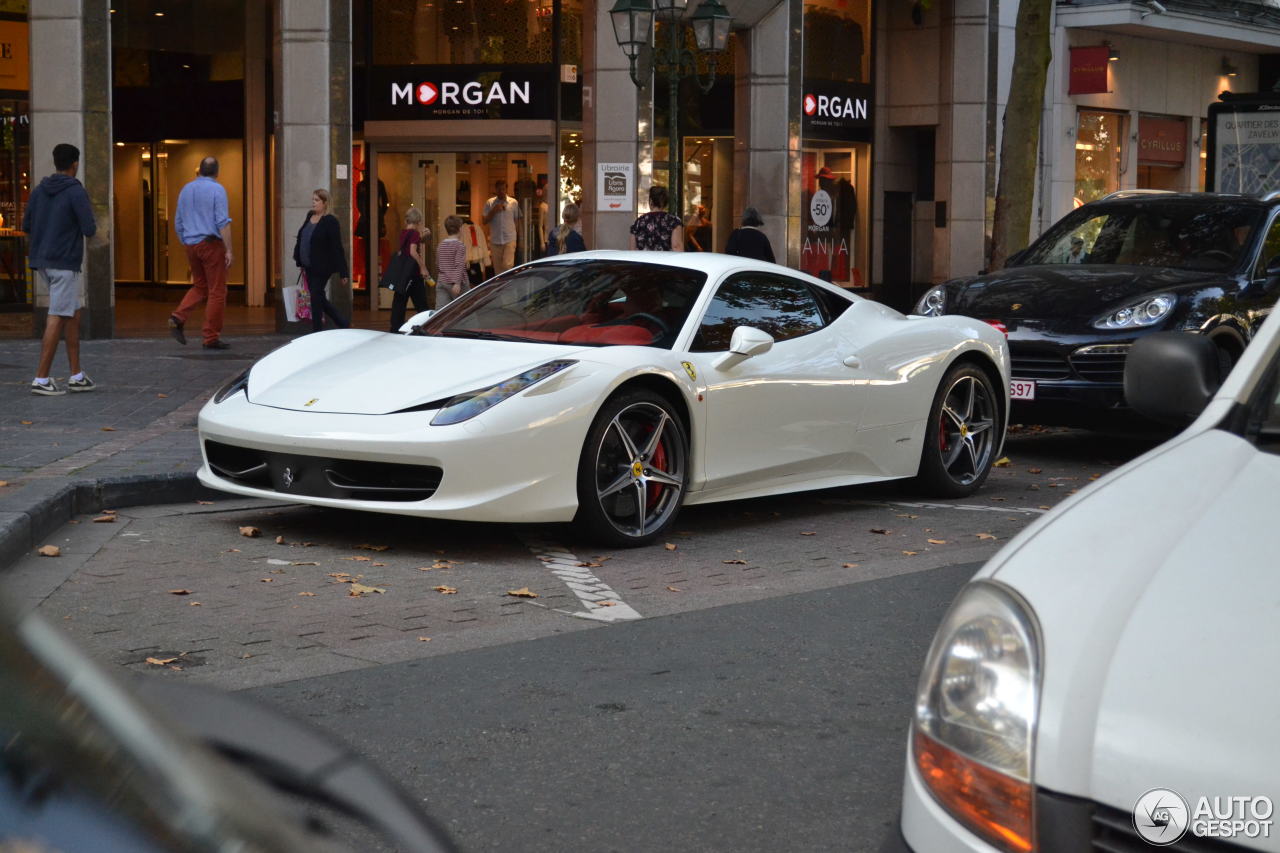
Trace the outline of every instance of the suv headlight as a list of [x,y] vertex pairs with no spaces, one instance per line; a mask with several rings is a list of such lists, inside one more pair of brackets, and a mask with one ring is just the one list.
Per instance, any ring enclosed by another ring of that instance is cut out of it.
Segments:
[[215,394],[213,398],[213,403],[218,404],[237,393],[244,390],[247,396],[247,387],[251,367],[246,369],[219,389]]
[[1163,320],[1175,306],[1177,299],[1174,294],[1159,294],[1135,302],[1095,319],[1092,324],[1095,328],[1107,330],[1148,327],[1156,324]]
[[986,580],[971,583],[959,594],[934,637],[919,684],[912,738],[912,757],[920,777],[941,806],[966,828],[1003,851],[1030,851],[1033,846],[1033,790],[1031,779],[1034,729],[1038,713],[1041,661],[1039,628],[1029,607],[1007,587]]
[[944,312],[946,305],[946,288],[943,284],[932,288],[923,295],[914,308],[913,313],[920,315],[932,317],[941,316]]
[[576,360],[555,360],[536,367],[512,378],[485,388],[451,397],[431,420],[431,425],[449,425],[459,423],[470,419],[534,384],[576,363]]

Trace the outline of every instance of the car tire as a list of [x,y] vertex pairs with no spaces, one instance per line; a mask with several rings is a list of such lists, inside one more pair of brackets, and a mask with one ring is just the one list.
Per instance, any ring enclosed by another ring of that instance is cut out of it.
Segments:
[[608,546],[633,547],[648,544],[665,532],[675,520],[684,499],[689,477],[689,441],[680,417],[669,401],[647,388],[621,392],[608,400],[596,416],[582,448],[577,479],[579,506],[574,523],[587,538]]
[[989,473],[1000,445],[1004,417],[1003,400],[997,393],[987,373],[974,364],[964,363],[953,367],[947,371],[935,394],[926,425],[924,443],[916,484],[923,493],[935,497],[951,498],[969,496],[982,485]]

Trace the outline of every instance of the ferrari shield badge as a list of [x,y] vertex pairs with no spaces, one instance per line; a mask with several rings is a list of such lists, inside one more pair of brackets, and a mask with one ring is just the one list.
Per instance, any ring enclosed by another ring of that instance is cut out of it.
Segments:
[[303,405],[306,407],[310,407],[317,402],[318,402],[318,398],[313,398],[309,400]]
[[693,365],[687,361],[681,362],[686,372],[692,381],[697,381],[696,371]]

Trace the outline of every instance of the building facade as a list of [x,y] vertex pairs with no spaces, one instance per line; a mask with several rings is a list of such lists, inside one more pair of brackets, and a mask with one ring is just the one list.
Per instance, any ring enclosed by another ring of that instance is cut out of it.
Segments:
[[[476,257],[487,235],[480,214],[501,180],[521,212],[513,239],[519,261],[538,257],[567,200],[580,202],[588,246],[623,249],[652,184],[667,184],[673,159],[691,248],[722,250],[745,205],[758,208],[780,261],[906,309],[928,284],[981,269],[990,232],[1004,101],[1013,69],[1015,0],[726,0],[734,21],[727,49],[676,75],[647,47],[632,65],[615,39],[606,0],[0,0],[0,325],[0,333],[30,334],[42,328],[46,301],[26,267],[20,218],[30,186],[52,171],[52,145],[69,140],[83,150],[81,172],[101,227],[86,257],[86,334],[111,337],[126,309],[162,315],[187,284],[186,262],[172,225],[177,194],[204,155],[218,156],[230,200],[237,259],[229,274],[232,303],[282,329],[285,320],[274,295],[295,279],[292,246],[314,189],[325,187],[350,240],[351,286],[330,285],[334,302],[368,326],[384,323],[388,299],[375,287],[410,209],[419,210],[438,243],[447,215],[472,221]],[[1276,83],[1280,12],[1273,1],[1059,2],[1055,6],[1033,233],[1038,233],[1075,205],[1123,188],[1203,188],[1206,111],[1222,91],[1253,91]],[[655,38],[694,48],[687,25],[661,22]],[[676,150],[671,157],[672,103],[676,104]]]

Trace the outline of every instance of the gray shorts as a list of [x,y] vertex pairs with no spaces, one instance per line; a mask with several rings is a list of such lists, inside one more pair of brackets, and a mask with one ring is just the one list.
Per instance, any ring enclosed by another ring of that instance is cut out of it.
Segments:
[[43,268],[36,271],[43,277],[49,292],[49,306],[48,315],[72,318],[84,305],[83,278],[78,271]]

